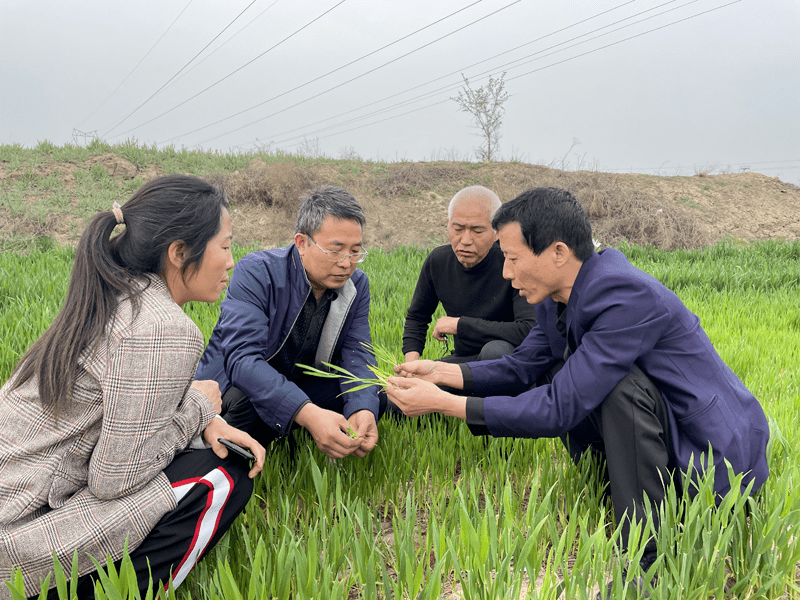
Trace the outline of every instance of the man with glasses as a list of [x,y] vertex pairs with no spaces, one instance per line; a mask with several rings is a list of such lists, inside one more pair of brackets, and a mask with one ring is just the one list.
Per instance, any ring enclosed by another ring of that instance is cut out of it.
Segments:
[[288,247],[249,253],[235,267],[219,319],[198,368],[196,378],[216,380],[223,392],[222,417],[230,424],[249,432],[264,445],[288,434],[296,424],[309,430],[321,452],[334,459],[353,454],[363,458],[378,442],[377,422],[381,402],[374,387],[351,392],[337,380],[304,375],[297,363],[323,368],[323,363],[336,364],[361,377],[373,378],[368,366],[377,364],[373,355],[363,344],[371,342],[368,319],[370,297],[367,275],[356,267],[368,255],[362,244],[362,229],[366,221],[362,208],[351,194],[337,187],[324,186],[304,198],[298,211],[294,243]]

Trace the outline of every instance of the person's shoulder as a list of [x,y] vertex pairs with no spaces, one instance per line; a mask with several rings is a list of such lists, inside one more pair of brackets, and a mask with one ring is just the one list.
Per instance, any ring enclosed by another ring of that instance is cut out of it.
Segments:
[[145,331],[158,330],[163,331],[165,335],[186,337],[192,340],[198,340],[202,343],[202,334],[192,319],[175,303],[167,286],[160,277],[153,275],[141,279],[139,283],[143,288],[138,297],[138,311],[134,311],[134,306],[129,298],[122,299],[118,305],[111,332],[112,338],[136,336]]
[[242,257],[237,263],[237,267],[249,269],[268,268],[272,265],[279,264],[288,260],[292,254],[293,246],[260,250],[251,252]]
[[674,295],[659,280],[632,264],[624,253],[614,248],[608,248],[594,254],[585,263],[588,267],[586,280],[592,291],[593,295],[635,298],[637,302],[663,302],[666,295]]
[[446,244],[437,247],[430,251],[424,262],[425,266],[430,267],[434,265],[438,268],[445,267],[457,261],[456,260],[455,254],[450,244]]
[[444,244],[435,248],[429,253],[428,258],[433,258],[437,259],[448,258],[455,255],[450,244]]

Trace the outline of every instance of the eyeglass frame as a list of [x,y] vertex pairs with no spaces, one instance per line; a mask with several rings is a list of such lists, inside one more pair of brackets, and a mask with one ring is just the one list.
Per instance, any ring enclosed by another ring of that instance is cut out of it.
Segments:
[[[346,258],[348,259],[350,264],[358,264],[364,261],[368,253],[369,252],[362,247],[362,251],[358,253],[343,253],[337,250],[327,250],[321,247],[313,238],[310,234],[305,234],[326,256],[327,260],[335,264],[341,263]],[[328,256],[332,254],[339,254],[340,258],[333,260]],[[354,256],[360,258],[354,263],[352,259]]]

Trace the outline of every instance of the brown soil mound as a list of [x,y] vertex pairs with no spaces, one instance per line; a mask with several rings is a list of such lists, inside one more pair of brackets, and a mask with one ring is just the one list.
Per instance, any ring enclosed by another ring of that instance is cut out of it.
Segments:
[[[387,248],[399,245],[433,245],[446,241],[446,207],[453,194],[464,186],[480,184],[493,189],[505,202],[531,186],[553,186],[571,190],[581,202],[592,219],[595,237],[604,244],[612,245],[621,241],[667,249],[702,247],[728,237],[749,241],[774,238],[800,240],[800,187],[756,173],[664,177],[635,174],[613,174],[590,171],[565,171],[521,163],[484,163],[441,162],[423,163],[377,163],[358,161],[323,161],[303,167],[292,161],[266,163],[260,158],[254,158],[245,169],[223,173],[210,173],[206,176],[223,182],[233,203],[232,220],[236,242],[273,248],[290,242],[294,232],[294,217],[300,198],[313,188],[325,184],[337,185],[351,191],[365,209],[368,221],[365,236],[366,246]],[[22,233],[51,236],[63,243],[74,243],[76,229],[80,231],[82,219],[69,213],[81,199],[76,186],[76,171],[103,168],[121,188],[123,181],[137,177],[146,181],[163,173],[153,165],[138,167],[124,158],[111,154],[89,158],[83,165],[46,161],[29,170],[12,170],[7,162],[0,162],[0,192],[12,185],[17,178],[33,175],[60,179],[69,193],[63,207],[46,206],[47,192],[31,194],[24,198],[24,205],[43,207],[35,219],[27,217],[23,210],[11,211],[0,202],[0,236]],[[127,199],[121,189],[119,203]]]

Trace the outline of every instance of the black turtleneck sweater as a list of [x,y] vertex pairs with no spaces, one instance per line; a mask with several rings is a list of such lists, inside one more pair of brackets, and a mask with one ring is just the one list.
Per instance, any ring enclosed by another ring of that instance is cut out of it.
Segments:
[[504,257],[497,241],[483,260],[472,268],[466,269],[458,260],[450,245],[438,246],[428,256],[424,262],[406,318],[403,336],[403,353],[416,351],[422,353],[432,316],[440,302],[448,316],[459,317],[454,354],[461,356],[477,355],[485,343],[494,340],[505,340],[517,347],[536,323],[534,308],[502,276]]

